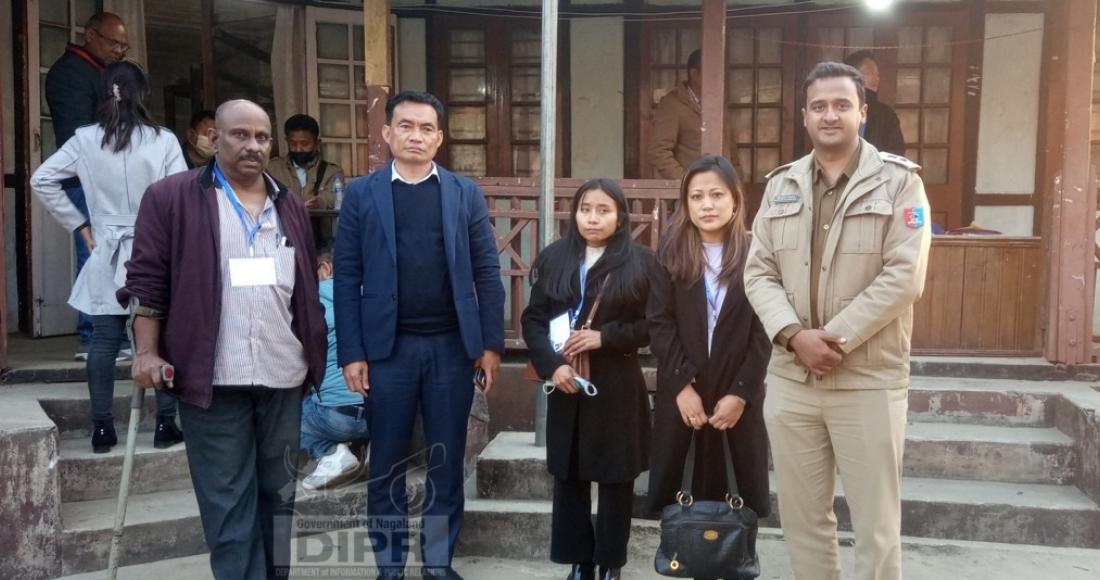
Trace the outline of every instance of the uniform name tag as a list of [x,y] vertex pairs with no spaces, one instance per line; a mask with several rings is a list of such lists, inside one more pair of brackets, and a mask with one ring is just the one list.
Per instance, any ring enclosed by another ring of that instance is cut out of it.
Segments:
[[910,208],[905,208],[904,213],[905,222],[907,226],[912,229],[918,229],[924,226],[925,222],[925,212],[923,207],[912,207]]
[[782,194],[778,196],[774,199],[774,203],[782,204],[787,203],[792,203],[797,202],[801,199],[799,194],[792,193]]
[[258,258],[242,258],[229,260],[231,286],[236,287],[259,286],[272,286],[277,283],[275,257],[260,257]]

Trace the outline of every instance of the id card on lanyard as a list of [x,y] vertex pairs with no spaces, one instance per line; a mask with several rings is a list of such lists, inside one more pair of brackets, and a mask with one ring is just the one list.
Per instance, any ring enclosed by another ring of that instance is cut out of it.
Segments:
[[261,224],[258,219],[254,225],[249,225],[243,206],[228,181],[215,163],[213,170],[214,176],[219,186],[225,193],[239,220],[245,235],[249,253],[249,258],[229,258],[229,265],[230,284],[234,287],[263,286],[274,286],[277,282],[275,257],[255,257],[255,239],[261,228]]

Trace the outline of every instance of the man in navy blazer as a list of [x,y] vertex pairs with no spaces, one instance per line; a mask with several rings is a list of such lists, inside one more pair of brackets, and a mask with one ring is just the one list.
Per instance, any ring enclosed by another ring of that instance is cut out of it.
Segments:
[[472,181],[438,166],[433,159],[442,141],[443,104],[429,93],[404,91],[388,101],[383,136],[395,160],[386,167],[351,183],[342,205],[335,246],[335,309],[338,357],[348,388],[370,398],[371,454],[367,506],[368,524],[380,578],[403,578],[408,546],[408,505],[405,482],[411,435],[418,408],[422,416],[429,461],[420,532],[425,577],[459,578],[450,566],[463,515],[463,472],[467,422],[474,392],[474,368],[484,373],[484,389],[488,393],[497,375],[504,346],[503,329],[504,295],[495,236],[483,194]]

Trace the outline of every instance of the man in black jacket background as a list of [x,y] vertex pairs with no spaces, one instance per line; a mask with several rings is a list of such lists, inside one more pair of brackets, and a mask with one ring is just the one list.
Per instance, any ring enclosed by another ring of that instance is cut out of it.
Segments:
[[[63,54],[51,67],[46,77],[45,92],[57,148],[61,147],[74,133],[77,128],[97,122],[96,107],[102,86],[101,76],[106,66],[124,58],[129,47],[126,27],[120,17],[112,13],[103,12],[93,15],[85,25],[83,45],[68,44]],[[81,342],[74,358],[78,360],[86,360],[92,332],[91,317],[79,312],[77,330]],[[68,197],[87,217],[88,211],[83,190],[77,177],[61,183]],[[80,235],[74,232],[74,240],[78,274],[82,268],[90,253]]]
[[860,135],[880,151],[884,151],[905,157],[905,140],[901,130],[898,116],[892,108],[878,99],[879,71],[877,60],[871,50],[861,50],[851,54],[845,59],[845,63],[859,70],[864,79],[867,108],[867,118]]

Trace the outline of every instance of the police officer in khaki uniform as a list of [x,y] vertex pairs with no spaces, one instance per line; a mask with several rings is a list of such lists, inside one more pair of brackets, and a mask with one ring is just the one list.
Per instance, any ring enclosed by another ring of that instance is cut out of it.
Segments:
[[923,290],[931,237],[929,207],[917,165],[904,158],[879,151],[857,135],[867,110],[863,82],[859,72],[846,64],[820,62],[806,78],[804,123],[814,147],[812,154],[772,172],[753,230],[754,236],[745,267],[745,291],[774,345],[768,376],[768,394],[763,408],[777,474],[780,516],[797,580],[832,580],[840,578],[835,514],[832,509],[838,468],[851,514],[856,538],[856,580],[900,580],[900,484],[906,420],[913,305]]

